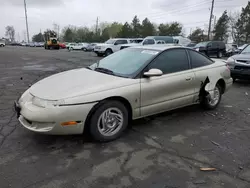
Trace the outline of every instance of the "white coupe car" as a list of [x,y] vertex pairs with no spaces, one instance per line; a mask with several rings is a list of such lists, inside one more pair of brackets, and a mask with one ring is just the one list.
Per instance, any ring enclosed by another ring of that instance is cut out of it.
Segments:
[[88,67],[68,71],[53,75],[36,83],[27,90],[15,103],[15,108],[17,112],[20,123],[26,128],[32,131],[49,134],[81,134],[87,128],[95,140],[102,141],[110,141],[118,138],[127,127],[130,120],[136,119],[198,103],[202,104],[206,109],[215,109],[220,102],[222,94],[225,93],[232,83],[229,69],[225,63],[221,61],[215,61],[191,49],[177,46],[150,45],[127,48],[111,55]]

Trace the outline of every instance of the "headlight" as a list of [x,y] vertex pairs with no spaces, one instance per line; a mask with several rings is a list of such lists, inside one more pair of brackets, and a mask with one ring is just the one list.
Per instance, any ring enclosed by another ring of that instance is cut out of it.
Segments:
[[230,56],[227,60],[227,63],[235,63],[235,59],[231,57]]
[[226,62],[227,66],[231,69],[233,69],[235,65],[235,59],[231,57],[229,57]]
[[32,100],[32,104],[37,106],[40,107],[47,108],[54,107],[64,104],[64,100],[49,100],[41,99],[37,97],[33,97]]
[[25,101],[29,101],[32,97],[32,95],[30,93],[28,88],[21,96],[22,97],[20,97],[18,102],[21,103]]

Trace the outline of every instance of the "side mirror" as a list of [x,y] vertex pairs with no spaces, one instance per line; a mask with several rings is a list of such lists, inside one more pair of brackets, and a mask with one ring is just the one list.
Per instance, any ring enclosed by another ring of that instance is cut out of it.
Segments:
[[119,44],[115,42],[114,45],[118,45]]
[[161,70],[157,69],[150,69],[149,71],[144,73],[143,75],[146,77],[147,77],[162,76],[163,74],[163,72]]

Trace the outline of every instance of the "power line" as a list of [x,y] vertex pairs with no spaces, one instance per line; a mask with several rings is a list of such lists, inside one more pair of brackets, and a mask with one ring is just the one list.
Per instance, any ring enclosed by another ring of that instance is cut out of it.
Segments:
[[145,15],[141,14],[137,16],[143,17],[141,16],[151,16],[149,15],[155,16],[153,15],[157,16],[160,15],[158,16],[163,15],[170,14],[184,10],[188,9],[189,8],[193,8],[198,7],[202,5],[208,4],[210,2],[206,1],[201,1],[201,2],[194,4],[192,4],[188,6],[181,8],[173,9],[170,11],[164,11],[148,14],[143,14]]

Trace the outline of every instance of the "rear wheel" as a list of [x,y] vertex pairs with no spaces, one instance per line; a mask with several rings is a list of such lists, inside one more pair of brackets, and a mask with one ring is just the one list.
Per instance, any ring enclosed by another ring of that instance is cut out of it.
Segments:
[[98,107],[96,110],[95,110],[90,119],[90,125],[89,129],[92,137],[97,141],[105,142],[114,140],[120,137],[125,129],[127,128],[128,124],[128,111],[124,104],[118,101],[105,101],[100,103]]
[[201,100],[201,104],[204,108],[208,110],[212,110],[216,108],[219,104],[221,100],[222,94],[222,90],[220,85],[218,84],[217,83],[213,91],[214,92],[214,96],[211,96],[208,92],[204,92],[207,93],[203,95]]
[[87,49],[86,48],[82,48],[83,51],[87,51]]
[[217,54],[217,58],[222,58],[223,55],[221,51],[220,50]]

